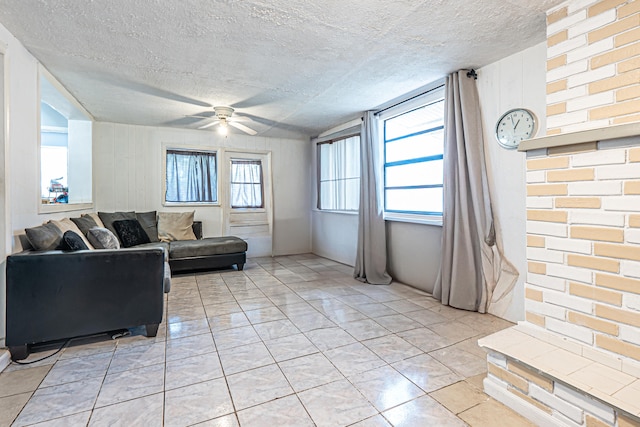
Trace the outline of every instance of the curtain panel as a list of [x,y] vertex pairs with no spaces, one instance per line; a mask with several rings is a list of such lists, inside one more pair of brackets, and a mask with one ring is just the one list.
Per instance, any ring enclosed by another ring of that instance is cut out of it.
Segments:
[[497,243],[485,159],[482,123],[475,79],[467,77],[467,69],[448,75],[445,85],[445,140],[444,163],[444,201],[441,268],[432,294],[444,304],[462,309],[483,312],[491,311],[491,305],[510,295],[519,273],[506,259]]
[[166,189],[165,200],[168,202],[217,202],[216,154],[211,152],[182,151],[174,150],[167,150],[166,155]]
[[260,208],[264,207],[263,202],[262,170],[262,165],[260,160],[232,160],[231,165],[231,208]]
[[361,136],[360,157],[361,174],[360,183],[360,196],[357,250],[354,277],[359,280],[372,284],[390,284],[392,279],[386,270],[387,259],[386,232],[383,216],[382,198],[381,191],[382,186],[380,174],[382,169],[382,165],[379,146],[378,129],[377,119],[373,112],[365,112]]

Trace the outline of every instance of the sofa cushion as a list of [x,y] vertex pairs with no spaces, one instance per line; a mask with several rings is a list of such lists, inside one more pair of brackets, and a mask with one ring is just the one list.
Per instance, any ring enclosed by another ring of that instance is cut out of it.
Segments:
[[93,249],[93,247],[87,238],[83,234],[73,221],[68,218],[64,218],[59,220],[51,220],[50,222],[57,226],[60,230],[63,235],[67,231],[72,231],[77,234],[81,237],[85,244],[89,249]]
[[73,231],[67,230],[63,235],[63,239],[62,250],[70,251],[87,250],[89,249],[87,245],[84,242],[80,235],[79,235]]
[[245,252],[247,249],[247,243],[243,240],[237,237],[231,236],[224,237],[204,238],[204,239],[192,241],[180,241],[170,242],[169,249],[170,259],[177,259],[193,257]]
[[119,249],[120,245],[119,241],[115,235],[109,230],[106,228],[96,227],[91,229],[90,229],[87,236],[88,238],[96,249]]
[[29,228],[25,229],[25,233],[31,245],[37,251],[41,251],[58,249],[62,241],[63,234],[59,228],[54,224],[48,223],[41,226]]
[[136,219],[135,212],[131,211],[132,212],[110,212],[112,213],[104,212],[98,212],[98,215],[103,223],[105,228],[109,229],[117,238],[117,232],[113,226],[113,222],[120,220],[129,219]]
[[92,216],[82,216],[77,218],[70,218],[71,221],[78,227],[82,234],[82,235],[86,236],[88,232],[91,228],[98,227],[98,225],[95,221]]
[[137,219],[132,219],[128,220],[122,220],[114,221],[113,225],[116,230],[119,239],[123,247],[127,248],[146,243],[150,243],[149,238]]
[[196,240],[196,238],[192,228],[195,211],[178,213],[174,212],[158,212],[158,236],[160,241],[167,242],[186,240]]
[[158,242],[159,240],[158,236],[157,221],[157,211],[149,211],[151,212],[136,213],[136,218],[139,222],[148,236],[151,243],[152,242]]
[[81,217],[90,217],[96,222],[97,226],[101,228],[105,228],[104,224],[97,213],[93,212],[94,213],[82,214]]

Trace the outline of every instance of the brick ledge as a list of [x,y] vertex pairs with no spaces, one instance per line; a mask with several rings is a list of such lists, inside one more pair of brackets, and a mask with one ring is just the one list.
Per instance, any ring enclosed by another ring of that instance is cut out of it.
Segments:
[[[640,399],[631,403],[615,396],[628,387],[640,389],[640,377],[635,365],[628,368],[626,372],[612,368],[609,363],[605,364],[582,355],[579,349],[581,345],[558,337],[542,329],[523,322],[517,325],[498,332],[478,340],[478,345],[490,353],[498,353],[529,367],[543,376],[571,387],[625,414],[640,423]],[[583,376],[579,382],[573,375],[584,369],[603,371],[609,373],[624,384],[621,388],[609,394],[599,389],[600,385],[595,379],[585,380]]]
[[518,146],[518,151],[525,151],[548,148],[565,146],[583,143],[623,138],[640,135],[640,122],[616,125],[600,128],[554,135],[539,137],[524,141]]

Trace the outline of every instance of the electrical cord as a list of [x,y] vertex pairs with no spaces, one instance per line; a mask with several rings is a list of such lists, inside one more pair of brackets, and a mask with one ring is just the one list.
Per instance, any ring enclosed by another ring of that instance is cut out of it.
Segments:
[[21,365],[28,365],[36,363],[47,359],[57,354],[65,348],[73,338],[69,338],[64,342],[60,348],[53,353],[37,360],[26,362],[14,361],[12,362]]

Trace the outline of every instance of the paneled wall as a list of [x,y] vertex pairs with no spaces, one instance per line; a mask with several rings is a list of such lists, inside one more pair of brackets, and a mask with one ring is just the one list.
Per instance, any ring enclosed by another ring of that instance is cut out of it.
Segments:
[[[311,251],[310,227],[309,177],[310,151],[307,140],[281,139],[239,135],[220,136],[214,132],[105,123],[96,123],[94,130],[94,162],[95,202],[96,210],[110,211],[121,210],[147,211],[152,210],[177,211],[196,210],[195,219],[203,221],[204,236],[219,236],[224,234],[222,207],[205,206],[163,207],[162,181],[163,143],[174,147],[197,148],[213,150],[223,148],[247,151],[272,152],[272,173],[274,222],[273,229],[273,255],[304,253]],[[271,255],[266,253],[252,253],[250,240],[250,256]]]

